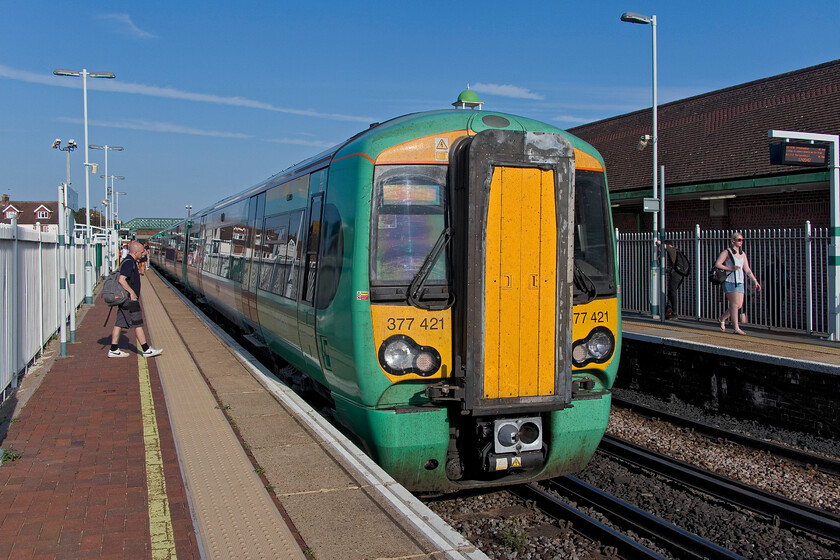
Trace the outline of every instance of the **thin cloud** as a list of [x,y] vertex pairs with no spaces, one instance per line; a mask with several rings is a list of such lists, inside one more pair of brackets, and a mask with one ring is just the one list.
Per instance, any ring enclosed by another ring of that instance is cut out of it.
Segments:
[[[254,136],[241,133],[207,130],[188,127],[171,123],[149,121],[141,119],[135,120],[124,120],[110,121],[88,120],[89,125],[112,128],[126,129],[169,133],[184,134],[200,136],[239,139],[250,139]],[[82,119],[75,118],[59,117],[59,121],[75,124],[83,124]]]
[[134,24],[129,14],[123,13],[115,13],[113,14],[106,14],[98,16],[101,19],[114,21],[121,25],[117,30],[117,32],[139,38],[156,38],[156,35],[141,29]]
[[[311,109],[294,109],[276,106],[271,104],[238,96],[228,97],[184,91],[169,87],[150,86],[142,84],[121,82],[118,80],[90,79],[87,84],[88,89],[149,96],[163,98],[219,104],[257,109],[296,115],[332,120],[369,123],[378,119],[371,117],[319,112]],[[0,64],[0,77],[31,83],[61,87],[82,88],[81,81],[60,77],[19,70]]]
[[543,100],[544,96],[530,91],[529,89],[511,85],[492,84],[484,83],[476,83],[471,87],[475,91],[505,97],[525,99]]
[[593,122],[600,119],[583,118],[567,115],[560,115],[553,118],[554,121],[571,123],[582,124]]

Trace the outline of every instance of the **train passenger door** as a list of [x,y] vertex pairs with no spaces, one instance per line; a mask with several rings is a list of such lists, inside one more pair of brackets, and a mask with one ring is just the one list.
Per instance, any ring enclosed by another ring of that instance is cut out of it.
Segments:
[[466,368],[466,407],[476,412],[497,413],[514,404],[536,410],[570,402],[571,362],[573,178],[571,145],[560,135],[490,129],[475,136],[457,155],[454,204],[455,242],[467,268],[459,282],[459,291],[466,296],[457,312],[459,326],[456,350]]
[[323,383],[324,379],[321,370],[316,330],[316,311],[315,300],[322,228],[322,217],[323,211],[327,169],[312,173],[310,180],[310,196],[308,214],[308,224],[305,245],[301,249],[302,274],[303,274],[298,311],[298,320],[301,349],[307,370]]
[[243,264],[242,287],[242,304],[244,317],[255,327],[259,327],[259,319],[257,311],[257,298],[256,293],[260,262],[262,239],[262,224],[265,206],[265,192],[250,198],[246,243],[246,260]]

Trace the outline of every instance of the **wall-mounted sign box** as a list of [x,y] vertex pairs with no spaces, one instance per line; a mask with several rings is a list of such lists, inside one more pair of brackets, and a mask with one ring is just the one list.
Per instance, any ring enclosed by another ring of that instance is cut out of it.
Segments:
[[813,144],[805,142],[783,142],[770,144],[770,163],[774,165],[784,165],[807,166],[823,167],[828,165],[828,147],[824,145]]

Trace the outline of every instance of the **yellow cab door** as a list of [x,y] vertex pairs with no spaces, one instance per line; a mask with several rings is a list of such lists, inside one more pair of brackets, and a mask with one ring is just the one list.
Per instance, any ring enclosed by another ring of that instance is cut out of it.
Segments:
[[506,410],[530,410],[553,409],[571,402],[572,278],[574,192],[573,187],[574,148],[562,134],[486,129],[454,149],[454,253],[466,262],[464,278],[456,278],[455,285],[461,295],[455,309],[454,355],[465,376],[464,407],[476,414],[504,414]]
[[484,398],[528,397],[554,395],[556,346],[557,224],[555,204],[555,175],[553,170],[500,166],[494,168],[490,189],[486,228],[484,342]]

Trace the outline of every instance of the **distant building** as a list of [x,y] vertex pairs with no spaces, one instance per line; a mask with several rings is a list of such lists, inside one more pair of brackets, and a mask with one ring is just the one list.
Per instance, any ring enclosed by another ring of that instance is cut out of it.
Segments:
[[[840,59],[830,62],[658,106],[658,160],[665,168],[666,194],[666,228],[670,231],[691,231],[697,223],[704,229],[801,228],[808,219],[814,227],[830,227],[829,169],[825,167],[796,167],[770,164],[769,143],[768,132],[772,129],[840,135]],[[572,128],[570,132],[592,144],[605,158],[615,226],[623,233],[652,230],[651,214],[642,211],[643,198],[652,196],[652,165],[651,142],[642,150],[637,149],[641,136],[652,134],[652,112],[647,109]]]
[[183,218],[135,218],[123,224],[122,229],[129,230],[129,236],[138,240],[144,242],[162,230],[183,220]]
[[3,194],[0,198],[0,210],[2,214],[0,223],[11,224],[12,219],[16,218],[19,226],[29,226],[35,229],[39,228],[44,232],[58,232],[58,201],[11,201],[8,194]]

